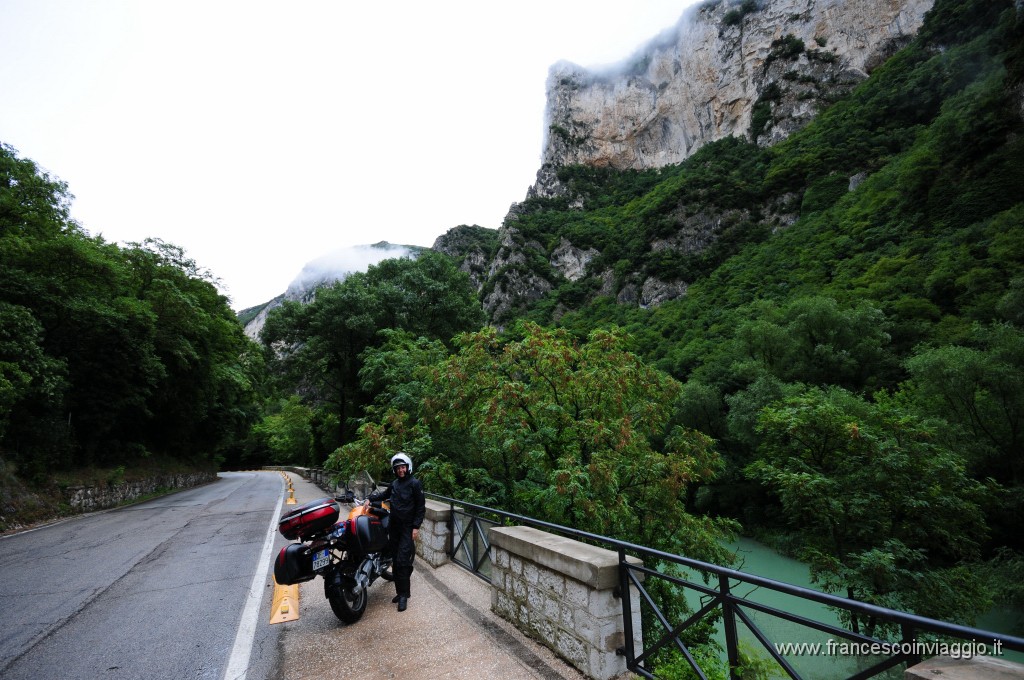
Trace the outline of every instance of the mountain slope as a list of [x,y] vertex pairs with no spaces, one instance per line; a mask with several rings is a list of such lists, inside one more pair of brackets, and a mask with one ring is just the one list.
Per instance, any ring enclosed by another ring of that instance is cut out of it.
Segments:
[[[1021,201],[1020,7],[1004,2],[940,2],[928,13],[916,41],[875,70],[869,78],[788,139],[768,148],[736,136],[706,145],[682,163],[656,169],[616,171],[591,165],[556,168],[560,195],[529,198],[512,211],[496,237],[499,245],[487,265],[480,295],[494,322],[502,324],[524,314],[543,322],[558,321],[567,311],[594,318],[610,298],[627,307],[613,317],[675,300],[691,308],[700,292],[714,290],[734,306],[761,297],[785,297],[800,288],[869,293],[889,308],[910,314],[909,326],[948,311],[979,317],[986,304],[972,296],[979,284],[957,283],[960,268],[990,256],[963,245],[996,229],[1016,233],[1012,208]],[[1008,292],[1010,271],[1000,264],[984,294],[989,302]],[[459,230],[453,230],[434,246],[445,250]],[[889,276],[893,267],[911,280]]]

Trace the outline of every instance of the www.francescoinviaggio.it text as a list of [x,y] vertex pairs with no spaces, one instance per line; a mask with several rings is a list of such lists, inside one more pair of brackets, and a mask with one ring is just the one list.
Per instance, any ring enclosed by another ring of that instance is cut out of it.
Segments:
[[1002,641],[994,640],[990,643],[975,640],[951,642],[941,641],[873,642],[840,641],[829,639],[823,643],[790,642],[786,643],[775,643],[775,650],[782,656],[834,656],[892,655],[903,654],[925,657],[940,656],[968,659],[977,656],[998,656],[1002,654]]

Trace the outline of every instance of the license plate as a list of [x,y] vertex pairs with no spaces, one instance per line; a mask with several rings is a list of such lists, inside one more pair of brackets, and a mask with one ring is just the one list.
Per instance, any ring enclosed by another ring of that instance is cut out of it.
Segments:
[[330,552],[328,548],[314,553],[312,567],[315,572],[329,565],[330,563]]

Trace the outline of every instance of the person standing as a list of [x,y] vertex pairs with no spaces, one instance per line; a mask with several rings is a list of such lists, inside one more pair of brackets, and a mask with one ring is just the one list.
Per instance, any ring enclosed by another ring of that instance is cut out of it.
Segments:
[[397,603],[398,612],[406,610],[410,593],[410,580],[414,568],[415,542],[419,536],[419,530],[425,515],[425,497],[421,481],[413,476],[413,466],[411,458],[405,453],[399,452],[392,457],[390,462],[396,478],[386,489],[371,493],[367,501],[390,501],[389,542],[385,552],[393,558],[393,571],[396,594],[391,602]]

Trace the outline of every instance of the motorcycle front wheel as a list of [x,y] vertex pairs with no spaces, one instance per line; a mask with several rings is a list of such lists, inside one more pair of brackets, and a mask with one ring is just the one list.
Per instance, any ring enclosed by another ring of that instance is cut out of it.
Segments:
[[350,624],[359,620],[365,611],[368,599],[368,590],[364,588],[360,589],[358,594],[353,594],[352,589],[341,587],[329,589],[327,596],[332,610],[337,617],[346,624]]

